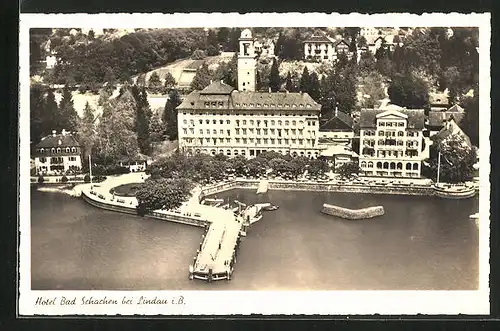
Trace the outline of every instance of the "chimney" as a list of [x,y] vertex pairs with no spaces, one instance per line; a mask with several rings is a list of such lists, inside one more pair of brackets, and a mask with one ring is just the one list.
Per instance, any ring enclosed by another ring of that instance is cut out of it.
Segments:
[[52,130],[52,136],[55,137],[56,137],[56,130]]
[[62,129],[62,132],[61,132],[64,137],[67,133],[68,132],[64,129]]

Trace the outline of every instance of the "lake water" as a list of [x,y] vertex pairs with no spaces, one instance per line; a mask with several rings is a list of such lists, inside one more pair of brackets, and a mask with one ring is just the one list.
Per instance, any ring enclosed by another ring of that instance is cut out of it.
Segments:
[[[100,210],[87,204],[82,200],[58,193],[32,191],[31,235],[32,251],[32,290],[58,289],[71,290],[197,290],[202,289],[231,290],[477,290],[479,268],[478,229],[469,215],[478,211],[479,199],[457,200],[445,200],[433,197],[377,195],[317,192],[269,191],[265,196],[256,196],[255,190],[234,190],[217,195],[249,203],[266,200],[281,206],[277,211],[265,212],[262,220],[252,225],[242,243],[232,280],[208,284],[188,279],[188,266],[192,261],[201,240],[202,228]],[[350,208],[358,208],[379,205],[385,206],[385,216],[353,222],[319,213],[323,202]]]

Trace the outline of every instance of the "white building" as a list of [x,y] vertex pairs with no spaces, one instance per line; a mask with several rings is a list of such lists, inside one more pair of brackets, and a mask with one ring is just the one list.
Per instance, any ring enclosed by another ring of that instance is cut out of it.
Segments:
[[255,41],[254,43],[255,53],[259,55],[257,56],[264,57],[274,57],[275,55],[275,47],[274,42],[270,39],[265,39],[267,40],[259,41]]
[[50,175],[64,174],[69,170],[80,171],[82,167],[81,152],[81,148],[79,143],[71,133],[62,130],[61,134],[57,134],[54,130],[51,135],[45,137],[36,145],[34,153],[35,165],[36,173]]
[[342,39],[336,40],[332,38],[325,35],[314,35],[308,39],[304,43],[304,59],[309,60],[313,60],[321,62],[324,61],[336,61],[340,53],[344,53],[349,57],[353,55],[349,51],[349,46],[346,41]]
[[256,75],[253,40],[250,30],[246,29],[242,32],[240,40],[240,52],[238,56],[238,77],[239,91],[222,82],[214,82],[201,91],[192,91],[178,107],[179,148],[188,153],[224,154],[230,156],[241,155],[252,158],[265,151],[275,151],[284,154],[311,156],[318,156],[320,151],[317,141],[321,105],[315,102],[307,93],[269,92],[255,92]]
[[397,177],[420,177],[421,173],[421,164],[424,157],[423,152],[423,145],[424,113],[424,109],[406,109],[393,105],[389,105],[382,109],[366,109],[361,111],[360,118],[360,141],[359,164],[365,175],[370,176]]

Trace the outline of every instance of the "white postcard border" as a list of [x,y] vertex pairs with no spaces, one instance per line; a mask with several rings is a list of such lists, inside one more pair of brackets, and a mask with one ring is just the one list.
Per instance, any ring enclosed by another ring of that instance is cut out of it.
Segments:
[[[301,14],[296,13],[284,14],[203,14],[188,14],[21,14],[20,23],[20,175],[19,225],[20,229],[19,264],[19,289],[20,293],[18,311],[20,315],[132,315],[136,314],[153,315],[167,315],[298,314],[302,315],[403,314],[489,314],[489,249],[490,184],[489,180],[490,164],[490,112],[482,111],[480,119],[480,208],[479,249],[480,270],[479,291],[279,291],[274,292],[266,291],[31,291],[30,267],[31,263],[29,172],[29,28],[49,28],[79,27],[105,28],[216,27],[224,26],[235,27],[280,26],[340,26],[477,26],[480,30],[480,45],[479,49],[480,65],[480,109],[491,109],[490,98],[490,14],[425,14],[421,15],[405,14]],[[117,303],[81,305],[82,297],[98,299],[117,300]],[[55,300],[55,305],[34,305],[39,297]],[[142,295],[150,300],[156,298],[158,303],[137,304]],[[61,305],[62,296],[69,300],[75,298],[77,305]],[[123,296],[131,299],[133,304],[123,304]]]

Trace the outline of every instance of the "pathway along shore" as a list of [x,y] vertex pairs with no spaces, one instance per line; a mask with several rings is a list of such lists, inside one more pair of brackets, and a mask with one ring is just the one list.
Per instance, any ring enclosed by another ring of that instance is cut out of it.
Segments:
[[[258,179],[237,179],[204,187],[197,187],[193,190],[191,198],[175,211],[156,210],[146,216],[153,218],[202,227],[207,229],[193,262],[189,267],[190,278],[196,278],[206,280],[230,279],[232,273],[241,236],[246,234],[246,228],[253,222],[247,222],[241,217],[236,216],[231,210],[200,204],[201,199],[205,196],[239,188],[246,189],[266,189],[316,191],[347,192],[356,193],[417,195],[434,195],[435,191],[430,183],[409,184],[401,181],[391,181],[384,183],[373,183],[368,180],[319,182],[303,181],[266,180],[265,185]],[[148,177],[143,173],[131,173],[118,176],[111,176],[101,183],[93,184],[83,184],[75,186],[72,196],[80,196],[91,205],[104,209],[131,214],[136,214],[137,199],[133,197],[118,197],[109,192],[114,187],[125,184],[142,182]]]

